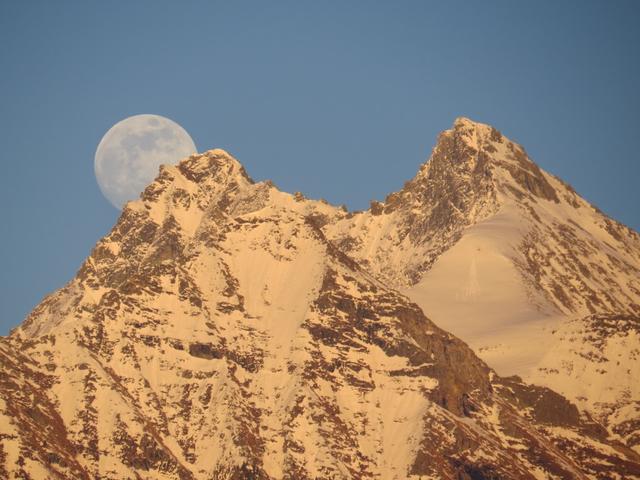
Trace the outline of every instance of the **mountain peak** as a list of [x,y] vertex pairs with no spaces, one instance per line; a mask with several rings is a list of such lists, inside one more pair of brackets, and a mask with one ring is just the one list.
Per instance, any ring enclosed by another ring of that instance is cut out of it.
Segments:
[[483,128],[488,129],[492,128],[490,125],[475,121],[467,117],[461,116],[455,119],[453,126],[454,128],[459,127],[464,127]]
[[253,184],[253,182],[240,162],[225,150],[216,148],[204,152],[200,154],[195,154],[188,157],[180,162],[177,167],[182,174],[189,179],[198,182],[202,181],[205,177],[216,176],[223,172],[230,176],[243,178]]
[[196,193],[201,190],[206,197],[216,196],[254,183],[240,162],[227,152],[221,149],[214,149],[201,153],[194,154],[182,160],[176,165],[162,165],[156,178],[144,191],[141,196],[142,202],[156,202],[166,194],[177,189],[180,196],[184,196],[186,192]]
[[[469,146],[474,150],[482,150],[484,146],[488,146],[494,144],[499,144],[503,142],[503,136],[497,129],[490,125],[472,120],[466,117],[457,117],[451,129],[442,133],[445,135],[451,135],[462,140],[465,144]],[[490,151],[494,150],[497,146],[489,147]],[[510,145],[512,142],[507,141]]]
[[[497,188],[509,195],[515,195],[518,200],[530,195],[534,197],[559,203],[558,194],[550,183],[548,174],[544,173],[530,157],[522,146],[502,135],[497,129],[490,125],[473,121],[465,117],[458,117],[454,122],[453,128],[442,133],[430,159],[420,170],[418,177],[428,174],[430,170],[441,171],[457,170],[458,175],[473,177],[482,182],[490,178]],[[434,164],[440,164],[438,169]]]

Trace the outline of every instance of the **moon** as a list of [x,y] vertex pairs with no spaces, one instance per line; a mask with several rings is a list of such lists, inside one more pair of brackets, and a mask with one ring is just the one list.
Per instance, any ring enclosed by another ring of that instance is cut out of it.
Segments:
[[121,209],[127,201],[136,199],[144,189],[158,174],[160,164],[173,164],[197,151],[193,140],[183,128],[172,120],[158,115],[142,114],[129,117],[117,123],[107,131],[97,147],[94,164],[96,179],[103,194],[117,209]]

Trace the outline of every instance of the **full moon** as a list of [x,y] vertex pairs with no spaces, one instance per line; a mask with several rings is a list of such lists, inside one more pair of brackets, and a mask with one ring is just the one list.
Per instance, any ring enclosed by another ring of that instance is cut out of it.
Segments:
[[190,136],[180,125],[162,116],[149,114],[142,114],[129,117],[117,123],[104,135],[97,148],[94,165],[97,182],[103,194],[116,208],[121,209],[126,202],[138,198],[143,189],[158,175],[160,164],[173,164],[197,151],[194,143]]

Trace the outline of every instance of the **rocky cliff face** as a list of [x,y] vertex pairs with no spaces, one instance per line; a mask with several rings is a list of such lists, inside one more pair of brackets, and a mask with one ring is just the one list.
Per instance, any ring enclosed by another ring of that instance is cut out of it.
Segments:
[[[466,120],[441,136],[433,158],[406,187],[366,213],[352,214],[329,205],[281,192],[268,182],[253,183],[239,163],[220,149],[190,157],[174,167],[165,167],[137,202],[128,203],[113,231],[98,243],[71,283],[45,299],[9,337],[0,340],[0,477],[19,478],[365,479],[640,478],[640,457],[629,446],[637,427],[627,421],[614,436],[588,413],[550,389],[499,376],[464,343],[435,324],[400,289],[420,285],[443,257],[463,241],[469,228],[500,214],[508,189],[495,180],[495,160],[473,152],[485,141]],[[553,181],[522,157],[503,168],[540,203],[562,201]],[[618,332],[636,317],[630,312],[606,324]],[[492,129],[487,133],[507,151],[520,152]],[[548,300],[542,274],[539,282],[523,282]],[[601,328],[600,317],[591,317],[593,332]],[[512,263],[525,280],[527,274],[516,259]]]

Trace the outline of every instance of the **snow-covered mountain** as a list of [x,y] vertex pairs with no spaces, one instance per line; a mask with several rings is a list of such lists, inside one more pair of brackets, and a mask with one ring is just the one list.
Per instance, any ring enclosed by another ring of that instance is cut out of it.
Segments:
[[[235,159],[220,149],[192,156],[174,167],[165,167],[137,201],[128,204],[111,233],[99,242],[70,284],[46,298],[10,336],[0,340],[0,478],[357,479],[640,478],[640,455],[630,447],[637,446],[637,353],[639,236],[596,211],[565,185],[537,168],[520,148],[491,128],[462,119],[441,135],[432,157],[403,189],[359,214],[280,191],[269,182],[254,183]],[[526,384],[512,372],[553,387],[570,399],[545,387]],[[468,342],[474,351],[448,331]]]
[[501,375],[521,375],[525,380],[553,388],[592,413],[640,451],[640,235],[608,217],[580,197],[570,186],[539,168],[520,146],[491,127],[460,117],[451,129],[442,133],[430,159],[401,191],[389,195],[383,203],[373,203],[370,209],[328,225],[327,236],[351,257],[418,303],[437,325],[458,336]]

